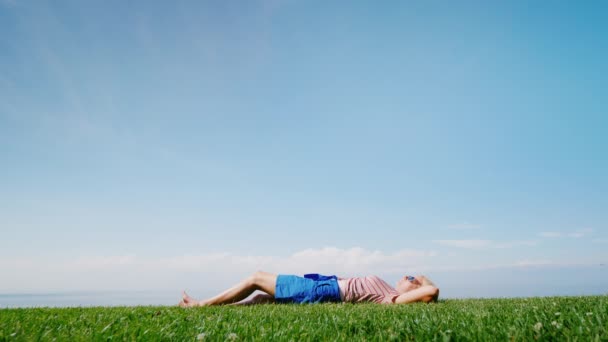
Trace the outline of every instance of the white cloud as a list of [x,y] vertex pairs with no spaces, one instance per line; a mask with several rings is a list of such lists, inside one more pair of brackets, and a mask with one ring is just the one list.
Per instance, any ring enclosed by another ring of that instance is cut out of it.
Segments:
[[545,231],[538,234],[538,236],[546,238],[561,238],[565,237],[572,238],[581,238],[590,235],[594,232],[594,229],[590,228],[581,228],[583,229],[578,229],[574,231],[568,232]]
[[560,265],[550,260],[544,259],[541,260],[521,260],[511,265],[511,266],[516,267],[528,267],[539,266]]
[[434,240],[433,242],[437,243],[443,246],[462,248],[472,249],[489,247],[493,242],[490,240],[470,239],[472,240]]
[[360,274],[372,272],[381,272],[385,273],[396,268],[411,267],[425,258],[434,256],[438,253],[431,251],[427,251],[407,249],[389,253],[378,251],[372,251],[357,247],[346,249],[342,249],[334,247],[326,247],[319,249],[305,249],[286,257],[272,256],[244,256],[227,253],[198,255],[192,255],[164,258],[153,260],[141,260],[147,266],[190,271],[200,271],[205,269],[214,270],[227,265],[232,269],[239,272],[250,272],[260,269],[275,272],[289,272],[298,274],[314,272],[339,273]]
[[584,229],[579,229],[573,232],[567,234],[568,237],[577,238],[583,237],[592,234],[594,230],[590,228],[582,228]]
[[17,5],[17,0],[0,0],[0,4],[5,6],[8,7],[13,7]]
[[449,225],[448,224],[447,228],[453,230],[476,230],[481,228],[481,226],[477,224],[472,224],[468,222],[465,222],[461,223]]
[[515,241],[497,242],[492,240],[474,239],[468,239],[463,240],[434,240],[433,242],[443,246],[460,248],[469,249],[499,249],[512,248],[522,246],[534,246],[538,244],[534,241],[525,240],[519,241]]
[[65,263],[62,267],[69,269],[75,270],[110,269],[118,267],[129,266],[135,265],[137,261],[135,255],[125,255],[123,256],[104,256],[84,257],[78,258],[73,261]]
[[496,249],[507,248],[511,248],[523,246],[536,246],[538,243],[536,241],[528,240],[521,240],[519,241],[495,242],[492,244],[492,248],[498,248]]
[[550,232],[540,232],[538,235],[538,236],[548,238],[562,237],[563,235],[562,233],[558,232],[552,232],[548,231]]
[[544,259],[524,259],[513,262],[501,263],[492,263],[472,265],[439,266],[433,268],[433,272],[454,272],[475,271],[479,271],[501,269],[511,269],[534,268],[549,268],[572,267],[590,267],[597,266],[598,263],[577,261],[567,262]]

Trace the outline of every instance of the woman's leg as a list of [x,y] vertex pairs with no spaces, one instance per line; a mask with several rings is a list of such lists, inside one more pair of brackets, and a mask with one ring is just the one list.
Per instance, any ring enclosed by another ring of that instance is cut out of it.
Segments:
[[275,303],[275,297],[265,293],[260,293],[248,299],[227,305],[245,305],[264,304]]
[[194,306],[221,305],[235,303],[240,301],[246,298],[256,290],[259,290],[265,292],[269,295],[274,296],[276,284],[277,275],[265,272],[258,271],[235,286],[209,299],[198,301],[189,296],[184,291],[182,301],[178,304],[183,307]]

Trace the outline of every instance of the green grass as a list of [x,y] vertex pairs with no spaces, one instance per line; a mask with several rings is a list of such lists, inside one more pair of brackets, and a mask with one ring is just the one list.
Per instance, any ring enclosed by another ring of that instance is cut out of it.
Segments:
[[608,296],[587,296],[583,297],[553,297],[518,299],[487,299],[443,300],[436,304],[386,305],[369,304],[265,305],[242,307],[215,307],[184,309],[176,307],[111,307],[0,309],[0,341],[27,340],[181,340],[295,340],[440,340],[555,340],[608,341]]

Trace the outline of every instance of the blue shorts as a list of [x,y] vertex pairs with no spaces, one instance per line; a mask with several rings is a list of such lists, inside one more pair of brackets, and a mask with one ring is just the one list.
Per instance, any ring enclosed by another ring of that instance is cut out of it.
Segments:
[[336,276],[321,276],[317,274],[308,274],[303,277],[292,275],[278,275],[275,290],[275,300],[279,303],[309,303],[332,302],[339,302],[341,301],[338,283]]

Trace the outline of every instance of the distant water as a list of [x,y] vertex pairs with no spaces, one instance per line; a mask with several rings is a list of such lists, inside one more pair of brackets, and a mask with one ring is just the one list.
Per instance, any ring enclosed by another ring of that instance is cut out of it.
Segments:
[[180,298],[180,293],[178,291],[170,293],[166,292],[67,292],[45,293],[28,293],[0,294],[0,308],[35,307],[79,307],[102,306],[170,305],[176,305]]

